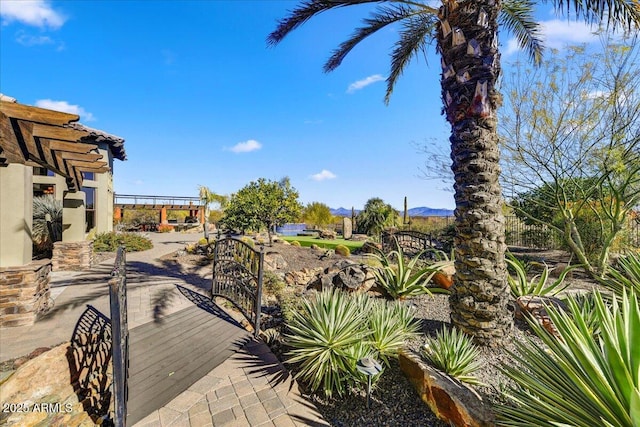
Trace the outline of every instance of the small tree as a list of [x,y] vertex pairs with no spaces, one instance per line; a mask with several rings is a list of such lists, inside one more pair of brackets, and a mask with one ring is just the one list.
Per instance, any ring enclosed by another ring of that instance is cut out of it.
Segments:
[[210,213],[210,209],[211,205],[217,203],[222,210],[226,204],[228,199],[225,195],[220,195],[211,191],[208,187],[200,185],[199,188],[199,197],[201,202],[204,206],[204,237],[208,240],[209,236],[208,229]]
[[540,68],[533,70],[520,66],[506,84],[510,86],[501,118],[501,144],[504,164],[502,178],[515,212],[532,223],[544,224],[558,231],[571,251],[594,277],[606,274],[610,249],[627,222],[631,211],[640,201],[640,76],[637,72],[640,61],[640,45],[633,39],[623,44],[613,44],[605,40],[603,54],[594,54],[581,47],[574,47],[564,56],[556,54]]
[[371,198],[366,203],[362,212],[359,213],[357,217],[358,230],[372,236],[376,236],[380,234],[384,228],[400,225],[400,215],[392,206],[386,203],[380,198]]
[[313,202],[304,207],[303,218],[305,222],[312,225],[316,227],[321,227],[327,225],[333,221],[333,215],[332,215],[329,207],[325,204],[318,202]]
[[270,246],[272,242],[272,231],[275,226],[296,220],[301,215],[302,207],[298,200],[298,192],[290,184],[290,178],[286,177],[279,181],[272,181],[261,178],[252,182],[231,196],[224,213],[224,217],[221,222],[232,228],[239,228],[243,233],[247,230],[266,227]]

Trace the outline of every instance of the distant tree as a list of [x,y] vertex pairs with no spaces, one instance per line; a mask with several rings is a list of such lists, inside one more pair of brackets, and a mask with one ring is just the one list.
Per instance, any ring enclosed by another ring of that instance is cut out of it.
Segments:
[[333,215],[332,215],[329,207],[325,204],[318,202],[313,202],[304,207],[303,218],[305,222],[314,226],[315,227],[321,227],[327,225],[333,221]]
[[628,222],[630,213],[640,202],[640,73],[640,46],[635,38],[615,44],[605,39],[603,53],[588,52],[582,47],[573,47],[562,55],[556,52],[536,70],[520,65],[505,83],[508,88],[500,123],[500,138],[503,162],[503,186],[515,212],[530,223],[544,224],[559,233],[570,250],[594,277],[604,275],[607,269],[610,250]]
[[356,220],[359,231],[371,236],[378,236],[382,231],[386,227],[398,226],[400,223],[400,215],[391,205],[387,204],[380,198],[371,198],[366,203],[362,212],[359,213]]
[[278,181],[272,181],[261,178],[252,182],[231,196],[227,206],[224,212],[224,216],[221,222],[228,227],[240,229],[243,233],[252,229],[257,230],[264,226],[267,230],[270,246],[272,242],[272,233],[275,226],[294,221],[301,216],[302,206],[298,200],[299,193],[290,184],[290,178],[286,177]]
[[204,206],[205,211],[204,214],[204,236],[207,241],[209,237],[208,228],[210,217],[210,209],[212,204],[217,204],[220,209],[223,209],[229,199],[226,196],[217,194],[209,189],[208,187],[200,185],[199,188],[199,197],[201,202]]

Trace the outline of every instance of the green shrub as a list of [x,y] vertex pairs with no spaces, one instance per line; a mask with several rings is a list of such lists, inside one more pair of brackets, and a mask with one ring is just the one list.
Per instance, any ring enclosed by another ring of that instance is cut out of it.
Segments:
[[509,274],[507,276],[508,283],[510,287],[512,296],[516,298],[527,295],[546,296],[550,296],[555,295],[565,289],[570,283],[564,284],[564,280],[568,272],[583,265],[574,265],[566,267],[555,281],[547,286],[549,275],[549,269],[547,265],[543,264],[543,272],[539,275],[535,275],[530,281],[527,277],[528,265],[511,254],[507,252],[507,259],[505,260],[510,268],[515,272],[516,276],[514,277]]
[[280,279],[277,275],[270,271],[265,271],[263,277],[263,283],[264,287],[268,292],[276,297],[280,302],[282,295],[282,293],[286,287],[286,283]]
[[[292,350],[287,354],[289,363],[300,363],[296,377],[306,382],[314,392],[321,391],[328,396],[345,394],[349,386],[365,383],[367,379],[356,370],[356,362],[363,357],[379,357],[388,364],[389,358],[395,356],[406,340],[418,332],[418,323],[414,320],[412,309],[404,305],[371,299],[365,294],[355,295],[336,290],[321,292],[313,301],[302,297],[300,311],[291,311],[292,318],[288,325],[289,331],[286,337],[286,342]],[[375,384],[380,374],[372,379]]]
[[173,226],[165,224],[160,224],[157,229],[158,232],[161,233],[166,233],[174,231],[174,230]]
[[293,241],[292,241],[289,243],[293,246],[300,247],[301,245],[299,241],[295,240]]
[[479,352],[477,348],[473,343],[470,337],[454,328],[444,328],[438,331],[435,338],[428,338],[423,348],[422,354],[427,361],[436,368],[461,381],[471,384],[480,384],[473,373],[482,367],[479,361]]
[[381,267],[375,268],[373,270],[377,283],[384,288],[388,295],[394,299],[410,297],[434,292],[439,293],[447,293],[447,290],[438,288],[428,288],[427,284],[431,279],[448,261],[439,261],[430,265],[418,268],[416,264],[424,262],[421,258],[425,251],[418,253],[407,263],[402,249],[396,240],[396,245],[397,249],[387,254],[381,252],[372,256],[381,263]]
[[502,371],[517,384],[508,391],[510,403],[496,406],[498,426],[537,426],[546,427],[568,425],[580,427],[605,426],[637,427],[640,413],[640,303],[633,289],[629,295],[624,290],[621,299],[614,299],[609,307],[599,292],[594,292],[595,316],[602,333],[594,335],[580,311],[576,301],[569,299],[570,314],[551,306],[546,308],[559,336],[553,336],[533,319],[528,322],[543,344],[516,342],[517,352],[510,355],[516,364],[503,366]]
[[124,245],[127,252],[142,251],[150,249],[153,247],[151,240],[144,236],[136,233],[124,232],[126,233],[106,232],[97,234],[94,241],[93,252],[113,252],[117,250],[119,246]]
[[343,245],[337,245],[334,250],[336,254],[343,256],[348,257],[350,256],[350,252],[349,248]]

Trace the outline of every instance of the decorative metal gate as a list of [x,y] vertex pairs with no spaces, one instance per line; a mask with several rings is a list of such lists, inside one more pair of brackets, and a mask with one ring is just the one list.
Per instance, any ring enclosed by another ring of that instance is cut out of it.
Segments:
[[126,426],[126,422],[128,391],[129,341],[127,310],[126,275],[126,254],[125,249],[122,245],[118,250],[114,267],[111,273],[112,278],[109,282],[110,306],[112,337],[113,384],[114,404],[114,427]]
[[431,237],[431,236],[424,233],[412,230],[401,230],[399,231],[383,231],[381,234],[382,252],[387,253],[397,249],[395,241],[399,245],[405,255],[413,256],[429,248],[437,248],[437,244]]
[[225,298],[235,305],[254,326],[255,335],[258,335],[260,327],[261,304],[263,277],[264,252],[256,250],[241,240],[230,238],[217,240],[214,251],[212,291],[212,297],[220,296]]

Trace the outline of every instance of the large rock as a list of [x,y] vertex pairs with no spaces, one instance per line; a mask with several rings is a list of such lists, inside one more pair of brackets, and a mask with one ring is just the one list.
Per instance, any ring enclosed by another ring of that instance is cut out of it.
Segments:
[[336,288],[353,292],[366,292],[371,289],[375,282],[375,277],[372,271],[366,265],[358,264],[350,260],[344,259],[327,268],[321,273],[307,287],[322,290]]
[[97,425],[85,410],[83,403],[79,401],[71,381],[72,376],[67,356],[70,343],[64,343],[28,361],[18,368],[0,387],[0,402],[4,404],[13,404],[17,405],[12,412],[0,412],[0,425],[27,427],[32,426],[92,426]]
[[305,268],[299,271],[292,271],[285,273],[284,278],[285,282],[290,285],[299,285],[306,286],[318,276],[324,270],[320,267],[315,268]]
[[337,235],[335,231],[331,230],[324,229],[319,231],[319,237],[322,239],[332,240],[336,239]]
[[342,228],[343,238],[346,239],[351,239],[351,238],[353,234],[353,226],[352,221],[350,218],[344,217],[342,220]]
[[424,362],[419,355],[409,350],[400,350],[399,359],[400,368],[414,386],[421,398],[438,418],[452,425],[460,427],[488,427],[494,425],[494,415],[490,408],[473,389],[433,368]]
[[288,264],[282,255],[279,252],[271,251],[265,253],[264,260],[264,266],[266,270],[274,272],[288,268]]

